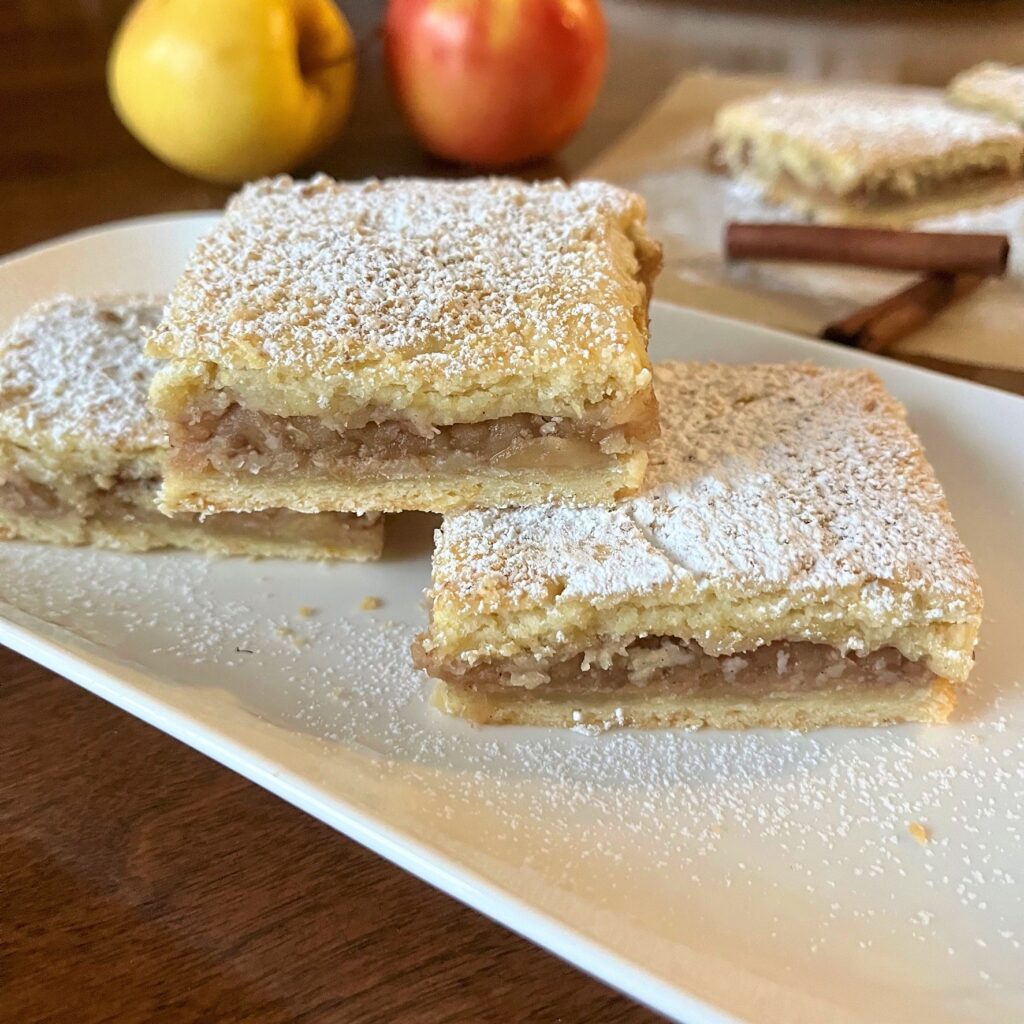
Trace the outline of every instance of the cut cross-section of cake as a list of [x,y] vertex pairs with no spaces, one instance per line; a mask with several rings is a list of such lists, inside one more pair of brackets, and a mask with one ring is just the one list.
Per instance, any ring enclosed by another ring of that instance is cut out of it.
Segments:
[[215,515],[202,521],[192,513],[163,516],[155,505],[166,447],[164,428],[147,407],[147,394],[156,363],[143,354],[145,336],[159,322],[163,304],[153,297],[123,296],[98,299],[62,297],[40,304],[18,319],[0,339],[0,537],[73,545],[88,544],[132,550],[167,547],[196,549],[213,553],[322,559],[335,558],[368,559],[380,556],[383,537],[382,517],[344,514],[304,515],[287,511]]
[[898,225],[956,209],[987,203],[1019,192],[1024,172],[1024,132],[982,112],[960,109],[946,102],[941,93],[920,90],[838,86],[773,92],[728,104],[717,113],[713,131],[713,160],[733,175],[756,184],[770,201],[786,204],[823,222]]
[[647,443],[658,430],[648,353],[648,294],[660,263],[660,248],[645,235],[643,202],[631,193],[595,182],[527,184],[503,179],[440,181],[405,179],[342,184],[321,176],[305,183],[282,178],[251,184],[230,201],[222,221],[197,245],[148,350],[167,361],[154,383],[152,398],[168,424],[171,452],[161,502],[169,510],[242,512],[282,506],[304,512],[365,509],[442,511],[478,506],[502,506],[554,498],[580,503],[605,502],[636,489],[644,476]]
[[578,509],[554,504],[510,510],[474,510],[446,517],[436,539],[429,629],[414,643],[413,659],[440,681],[434,696],[438,707],[478,722],[594,728],[613,726],[813,727],[945,720],[971,667],[983,601],[974,566],[954,527],[942,490],[900,406],[872,373],[796,364],[743,366],[667,363],[654,365],[662,424],[643,493],[609,508]]
[[958,74],[948,85],[947,94],[952,102],[981,110],[1009,121],[1019,126],[1024,126],[1024,67],[1007,65],[995,62],[985,62]]

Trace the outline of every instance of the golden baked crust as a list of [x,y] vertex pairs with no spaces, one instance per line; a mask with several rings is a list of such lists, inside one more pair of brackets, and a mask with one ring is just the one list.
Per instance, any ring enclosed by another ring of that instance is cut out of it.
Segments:
[[[321,175],[308,183],[281,178],[251,184],[231,200],[221,223],[198,245],[148,349],[168,361],[153,381],[151,400],[168,424],[171,449],[160,506],[165,512],[253,511],[279,505],[304,512],[420,509],[440,512],[480,504],[500,506],[549,498],[581,503],[608,502],[638,487],[646,464],[646,441],[658,431],[648,351],[648,298],[661,251],[643,232],[644,202],[631,193],[597,182],[527,184],[505,178],[442,182],[411,179],[341,184]],[[499,438],[515,416],[544,420],[492,450],[457,446],[451,435],[479,424]],[[568,427],[577,428],[575,457],[552,458],[569,442],[553,437]]]
[[786,693],[745,698],[734,691],[726,693],[647,694],[641,689],[608,695],[585,694],[575,698],[561,695],[554,700],[537,691],[477,692],[439,681],[431,701],[440,710],[480,724],[508,724],[568,728],[590,734],[618,727],[653,728],[712,728],[723,729],[779,728],[803,731],[827,727],[867,727],[909,722],[941,724],[947,720],[955,705],[954,686],[941,678],[928,684],[898,684],[875,688],[839,688],[829,691]]
[[710,655],[730,655],[776,641],[811,642],[858,654],[889,647],[945,678],[961,682],[970,670],[983,602],[971,557],[959,539],[939,484],[900,407],[871,372],[827,369],[797,364],[752,366],[665,363],[654,366],[663,434],[653,446],[644,492],[611,508],[575,509],[557,505],[505,510],[475,510],[446,517],[435,544],[430,628],[420,642],[428,657],[454,669],[526,654],[542,661],[650,635],[694,639]]
[[957,109],[932,92],[861,87],[831,87],[771,93],[729,104],[717,113],[713,132],[716,160],[737,177],[757,184],[771,201],[788,204],[821,220],[837,223],[901,223],[998,198],[1020,187],[1024,154],[1024,133],[981,112]]
[[955,103],[984,111],[1019,125],[1024,125],[1024,67],[1014,67],[996,62],[985,62],[956,75],[947,88],[947,95]]
[[16,539],[67,546],[87,545],[124,551],[143,551],[166,548],[186,549],[213,555],[312,560],[366,561],[381,558],[384,536],[383,517],[376,514],[359,516],[342,513],[323,513],[314,517],[278,509],[263,513],[215,515],[201,522],[193,515],[164,516],[158,512],[153,492],[146,499],[134,494],[128,501],[117,491],[95,489],[76,506],[65,507],[58,513],[45,515],[17,511],[0,505],[0,539]]
[[475,507],[499,508],[557,500],[584,505],[606,504],[617,496],[634,493],[641,486],[647,461],[646,453],[633,453],[609,457],[604,470],[545,469],[498,472],[488,467],[457,472],[421,471],[404,478],[385,479],[371,475],[351,476],[340,473],[296,473],[277,479],[265,476],[232,477],[181,472],[166,475],[159,500],[161,508],[167,511],[183,510],[202,514],[258,510],[286,507],[301,513],[320,513],[323,508],[393,512],[416,510],[446,512]]
[[578,418],[601,406],[608,422],[650,391],[646,313],[649,285],[658,268],[660,251],[644,232],[645,204],[632,193],[598,182],[526,184],[508,179],[437,181],[410,179],[340,183],[321,175],[305,183],[282,177],[250,184],[230,201],[222,221],[196,246],[148,351],[169,361],[154,383],[153,400],[171,420],[183,414],[199,394],[227,389],[245,407],[282,416],[330,416],[336,421],[403,417],[427,424],[474,422],[521,413]]
[[191,514],[168,519],[157,511],[156,495],[166,444],[163,428],[148,409],[146,399],[155,364],[143,354],[144,337],[160,321],[162,301],[140,295],[85,299],[62,296],[37,306],[16,321],[0,341],[0,537],[73,545],[87,544],[133,550],[172,546],[223,554],[275,557],[364,559],[379,557],[383,538],[382,517],[339,514],[307,516],[276,510],[257,516],[216,516],[202,524]]

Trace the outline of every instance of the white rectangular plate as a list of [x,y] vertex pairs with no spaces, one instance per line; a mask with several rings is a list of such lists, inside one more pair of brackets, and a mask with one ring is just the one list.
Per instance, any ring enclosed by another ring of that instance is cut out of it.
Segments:
[[[1024,1020],[1024,743],[1022,510],[1024,506],[1024,400],[861,354],[663,305],[655,309],[652,355],[732,361],[814,360],[827,365],[872,366],[906,405],[945,486],[964,539],[975,555],[985,590],[986,617],[976,671],[951,726],[814,733],[616,732],[595,737],[543,730],[476,728],[443,717],[426,706],[427,683],[410,666],[407,643],[425,619],[419,597],[428,580],[432,517],[409,515],[391,519],[385,561],[369,566],[207,560],[184,552],[135,555],[12,544],[0,545],[0,641],[204,752],[421,877],[652,1006],[691,1024],[745,1020],[762,1024],[989,1024]],[[55,291],[167,290],[210,214],[140,220],[73,237],[0,264],[0,326],[32,301]],[[931,840],[921,845],[908,831],[914,821],[926,826]],[[367,595],[384,599],[379,612],[358,610]]]

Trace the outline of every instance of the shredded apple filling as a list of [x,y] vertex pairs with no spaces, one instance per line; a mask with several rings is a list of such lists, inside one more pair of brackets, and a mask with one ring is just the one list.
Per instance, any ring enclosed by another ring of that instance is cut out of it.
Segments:
[[830,689],[842,686],[878,686],[910,681],[930,682],[934,674],[922,663],[909,661],[895,648],[885,648],[863,656],[843,653],[822,643],[780,641],[740,654],[718,657],[707,655],[696,642],[666,637],[646,637],[623,648],[590,650],[565,659],[544,663],[527,656],[457,669],[451,663],[437,664],[418,645],[413,654],[418,665],[450,683],[478,691],[495,691],[510,687],[578,692],[607,691],[631,687],[663,689],[680,694],[727,686],[748,694],[784,691]]
[[631,449],[630,428],[601,429],[567,420],[523,414],[486,421],[434,427],[425,432],[406,421],[393,420],[337,430],[313,416],[280,417],[232,405],[223,413],[198,414],[193,421],[171,425],[171,440],[175,465],[198,473],[210,469],[224,474],[255,473],[286,474],[309,468],[321,472],[364,466],[367,462],[401,462],[423,460],[433,469],[486,462],[507,469],[538,468],[581,468],[606,466],[611,455]]
[[[821,201],[840,200],[855,206],[889,205],[915,198],[925,198],[954,193],[966,186],[1008,183],[1019,178],[1015,168],[1002,163],[989,164],[969,164],[952,170],[938,171],[896,171],[867,180],[859,180],[851,187],[839,191],[823,184],[816,187],[798,178],[787,170],[781,168],[775,177],[778,182],[791,188],[807,198]],[[736,153],[740,166],[758,170],[758,160],[751,143],[745,142]],[[725,163],[720,147],[714,146],[711,153],[712,166],[724,169]]]
[[17,514],[31,515],[39,517],[48,517],[60,514],[66,511],[59,496],[53,489],[42,484],[26,479],[17,473],[0,482],[0,509]]
[[823,200],[841,199],[848,204],[859,206],[887,205],[906,201],[910,199],[936,197],[956,194],[965,186],[976,185],[994,185],[1015,180],[1016,175],[1005,166],[968,168],[940,175],[914,175],[912,179],[894,178],[885,178],[875,182],[863,182],[854,189],[838,193],[827,187],[812,188],[785,172],[779,179],[806,196]]
[[[54,489],[12,473],[0,486],[0,510],[43,518],[52,518],[69,515],[84,516],[110,523],[146,523],[156,525],[178,522],[193,522],[199,517],[189,514],[180,514],[169,518],[158,511],[155,504],[155,494],[160,482],[155,479],[118,481],[110,490],[92,489],[86,499],[73,504],[63,499]],[[308,515],[287,510],[266,510],[261,512],[241,513],[224,512],[208,517],[202,526],[206,533],[228,537],[245,534],[259,536],[273,534],[276,539],[317,539],[325,543],[337,540],[339,528],[350,530],[374,527],[381,516],[377,513],[358,515],[351,513],[323,513]]]

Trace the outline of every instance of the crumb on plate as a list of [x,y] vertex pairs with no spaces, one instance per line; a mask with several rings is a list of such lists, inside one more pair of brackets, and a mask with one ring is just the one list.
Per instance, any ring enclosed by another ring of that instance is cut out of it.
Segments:
[[910,823],[908,827],[911,836],[922,846],[927,845],[930,841],[931,837],[931,833],[929,828],[923,824],[915,821]]

